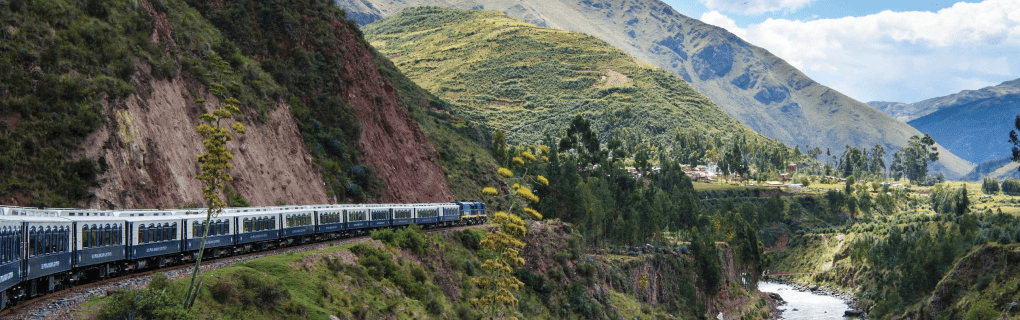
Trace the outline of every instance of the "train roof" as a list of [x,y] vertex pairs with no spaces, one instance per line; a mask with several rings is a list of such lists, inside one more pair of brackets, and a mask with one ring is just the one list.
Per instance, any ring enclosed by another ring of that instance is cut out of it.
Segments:
[[180,221],[184,218],[181,216],[141,216],[139,217],[129,217],[125,220],[132,222],[146,222],[167,221]]
[[0,220],[18,221],[29,222],[56,222],[71,223],[71,220],[63,217],[57,217],[35,216],[0,216]]
[[97,222],[104,221],[117,221],[121,222],[126,221],[125,217],[107,216],[69,216],[65,217],[61,217],[73,221],[87,221],[85,222],[93,221]]

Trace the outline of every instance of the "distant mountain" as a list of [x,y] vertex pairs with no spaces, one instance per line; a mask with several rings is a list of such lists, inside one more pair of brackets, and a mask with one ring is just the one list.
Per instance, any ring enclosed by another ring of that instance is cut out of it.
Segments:
[[940,110],[981,100],[985,100],[1012,94],[1020,93],[1020,79],[1007,81],[995,86],[991,86],[976,90],[966,90],[959,93],[912,103],[884,102],[878,101],[868,102],[867,104],[887,114],[905,122],[909,122]]
[[910,112],[914,111],[910,104],[898,102],[873,101],[871,102],[867,102],[866,104],[901,121],[906,122],[912,120],[910,117]]
[[970,102],[951,105],[940,110],[909,122],[908,124],[929,135],[942,145],[966,160],[976,163],[980,163],[1010,155],[1012,145],[1007,142],[1009,130],[1013,129],[1014,119],[1020,112],[1020,93],[1016,93],[982,99],[972,99],[973,95],[965,99],[957,99]]
[[[498,10],[518,19],[540,26],[586,33],[597,37],[643,61],[653,64],[682,78],[713,101],[728,114],[757,132],[790,145],[816,146],[841,152],[846,145],[869,147],[880,143],[889,151],[905,146],[909,136],[922,134],[908,125],[812,80],[786,62],[763,49],[752,45],[725,30],[682,15],[663,2],[656,0],[408,0],[336,0],[358,23],[365,24],[394,14],[406,8],[431,5],[464,9]],[[974,168],[972,164],[942,149],[942,160],[934,167],[952,178],[961,176]]]
[[1020,164],[1010,161],[1010,157],[1005,157],[987,161],[976,166],[973,171],[962,177],[960,180],[975,181],[979,181],[986,177],[995,177],[1000,179],[1009,177],[1010,178],[1020,178],[1020,173],[1017,169]]
[[[678,77],[640,61],[597,38],[579,33],[540,27],[510,17],[499,11],[469,11],[432,7],[407,10],[363,28],[367,40],[419,85],[453,104],[455,113],[483,122],[489,127],[504,130],[512,142],[531,143],[543,139],[548,134],[558,135],[578,113],[592,120],[593,129],[604,137],[642,136],[661,141],[675,137],[674,128],[732,136],[737,135],[767,140],[732,118],[710,100]],[[643,139],[620,139],[626,142],[642,143]]]

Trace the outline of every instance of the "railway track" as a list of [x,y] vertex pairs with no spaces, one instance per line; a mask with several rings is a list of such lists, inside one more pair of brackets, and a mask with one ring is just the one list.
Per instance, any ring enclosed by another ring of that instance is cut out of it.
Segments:
[[[79,306],[85,303],[90,298],[104,295],[113,288],[128,289],[136,289],[146,287],[152,273],[159,272],[165,273],[171,281],[191,276],[194,264],[189,263],[158,269],[140,271],[122,276],[81,284],[45,295],[24,301],[0,312],[0,319],[69,319],[73,317]],[[291,252],[302,252],[332,246],[366,241],[371,239],[368,235],[362,236],[317,242],[270,250],[232,256],[203,260],[200,272],[202,273],[224,267],[232,266],[237,263],[264,257]],[[457,231],[469,228],[483,228],[489,224],[481,224],[429,230],[424,231],[428,233],[441,233]]]

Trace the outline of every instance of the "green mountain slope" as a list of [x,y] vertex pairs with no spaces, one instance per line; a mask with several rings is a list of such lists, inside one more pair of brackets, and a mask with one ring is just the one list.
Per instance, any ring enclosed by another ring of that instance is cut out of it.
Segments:
[[[725,30],[682,15],[660,0],[592,0],[570,1],[504,0],[337,0],[338,5],[353,13],[359,23],[367,23],[393,15],[403,9],[429,5],[466,9],[500,10],[511,16],[541,26],[591,34],[636,57],[681,77],[723,109],[728,114],[762,135],[775,138],[788,145],[815,146],[840,151],[847,145],[867,147],[882,143],[888,151],[905,146],[910,136],[921,134],[917,130],[860,102],[813,81],[791,65],[761,48],[752,45]],[[970,171],[974,165],[940,148],[942,159],[935,167],[951,178],[958,177]]]
[[725,114],[721,109],[680,79],[658,68],[643,63],[594,37],[572,32],[539,27],[511,18],[500,12],[451,10],[433,7],[408,10],[364,28],[368,40],[381,52],[386,55],[409,77],[426,89],[453,103],[456,113],[481,121],[493,128],[505,130],[511,140],[522,142],[539,141],[547,133],[558,134],[578,113],[592,119],[602,137],[606,132],[613,136],[646,135],[658,140],[671,137],[674,129],[694,130],[708,133],[756,135],[750,130]]

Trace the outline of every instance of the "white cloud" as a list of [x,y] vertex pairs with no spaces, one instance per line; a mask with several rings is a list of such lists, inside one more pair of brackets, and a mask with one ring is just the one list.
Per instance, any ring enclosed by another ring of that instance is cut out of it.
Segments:
[[702,21],[725,28],[749,42],[766,49],[795,66],[817,81],[861,101],[888,100],[911,102],[994,84],[1020,77],[1020,60],[1016,52],[1020,50],[1020,0],[987,0],[980,3],[959,3],[937,12],[898,12],[886,11],[868,16],[806,21],[779,19],[768,19],[762,23],[740,28],[729,18],[717,12],[702,14]]
[[700,18],[702,22],[717,26],[723,28],[732,33],[742,38],[746,37],[746,30],[738,27],[734,20],[716,11],[711,11],[702,14]]
[[745,15],[755,15],[784,10],[794,11],[814,1],[815,0],[699,0],[708,8],[712,10],[718,10]]

